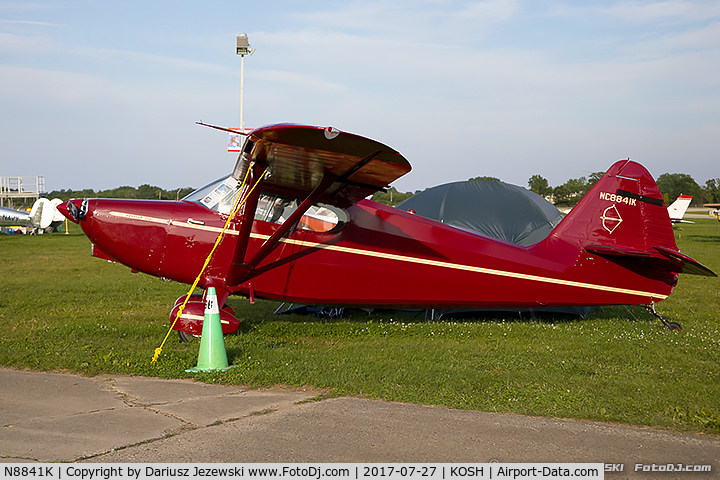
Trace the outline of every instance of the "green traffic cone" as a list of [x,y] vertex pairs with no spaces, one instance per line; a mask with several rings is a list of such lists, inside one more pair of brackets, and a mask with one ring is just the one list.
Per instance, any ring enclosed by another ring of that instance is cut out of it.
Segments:
[[225,347],[221,323],[215,288],[209,287],[206,293],[204,317],[197,366],[186,370],[186,372],[197,372],[224,371],[229,369]]

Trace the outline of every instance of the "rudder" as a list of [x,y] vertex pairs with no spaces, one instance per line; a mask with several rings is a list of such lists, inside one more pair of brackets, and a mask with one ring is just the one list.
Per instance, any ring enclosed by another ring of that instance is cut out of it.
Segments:
[[677,250],[670,220],[660,191],[652,176],[642,165],[628,159],[616,162],[578,203],[552,233],[567,240],[573,238],[580,242],[580,246],[595,245],[602,245],[646,252],[654,252],[656,246]]
[[654,179],[647,169],[638,163],[629,159],[616,162],[591,189],[551,233],[550,237],[578,246],[588,252],[612,259],[635,260],[642,261],[659,274],[676,273],[687,273],[711,276],[716,276],[713,272],[691,258],[678,251],[670,218],[661,193]]

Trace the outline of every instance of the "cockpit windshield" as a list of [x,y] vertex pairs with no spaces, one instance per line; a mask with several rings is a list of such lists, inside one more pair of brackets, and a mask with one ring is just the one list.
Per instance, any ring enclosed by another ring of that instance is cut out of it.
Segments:
[[[214,181],[183,198],[183,200],[199,204],[216,211],[226,214],[231,213],[241,185],[231,176]],[[333,206],[322,204],[315,204],[308,209],[301,218],[298,224],[299,229],[309,230],[319,232],[328,232],[338,229],[347,222],[347,215],[343,210]],[[298,207],[298,202],[294,199],[281,196],[261,193],[255,213],[255,220],[283,224]]]
[[240,188],[240,183],[231,176],[217,180],[197,190],[182,199],[182,200],[199,204],[216,211],[226,214],[231,213],[236,198]]

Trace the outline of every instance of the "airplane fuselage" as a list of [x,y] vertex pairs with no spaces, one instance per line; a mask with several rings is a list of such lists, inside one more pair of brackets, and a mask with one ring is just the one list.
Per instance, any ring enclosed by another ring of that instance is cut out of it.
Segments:
[[[558,306],[654,303],[667,297],[676,285],[677,275],[673,271],[652,280],[639,265],[629,270],[626,265],[584,252],[562,238],[552,235],[540,244],[524,247],[446,225],[367,200],[363,200],[346,209],[347,222],[336,230],[325,232],[296,229],[280,241],[275,249],[237,285],[226,284],[228,262],[212,262],[200,281],[201,286],[219,286],[231,292],[286,301],[330,305],[421,308],[536,308]],[[79,223],[91,241],[110,257],[141,272],[190,284],[194,281],[227,219],[226,215],[191,202],[92,199],[87,202],[86,218]],[[245,257],[250,257],[278,227],[276,223],[254,220]],[[241,222],[232,221],[214,256],[232,258]]]

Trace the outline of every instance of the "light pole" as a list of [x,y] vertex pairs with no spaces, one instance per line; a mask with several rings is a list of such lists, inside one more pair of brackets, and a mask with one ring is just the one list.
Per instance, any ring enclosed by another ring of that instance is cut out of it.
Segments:
[[236,54],[241,56],[241,68],[240,91],[240,130],[241,134],[244,134],[243,109],[244,83],[244,55],[252,55],[255,49],[250,47],[248,40],[247,34],[242,33],[237,36]]

